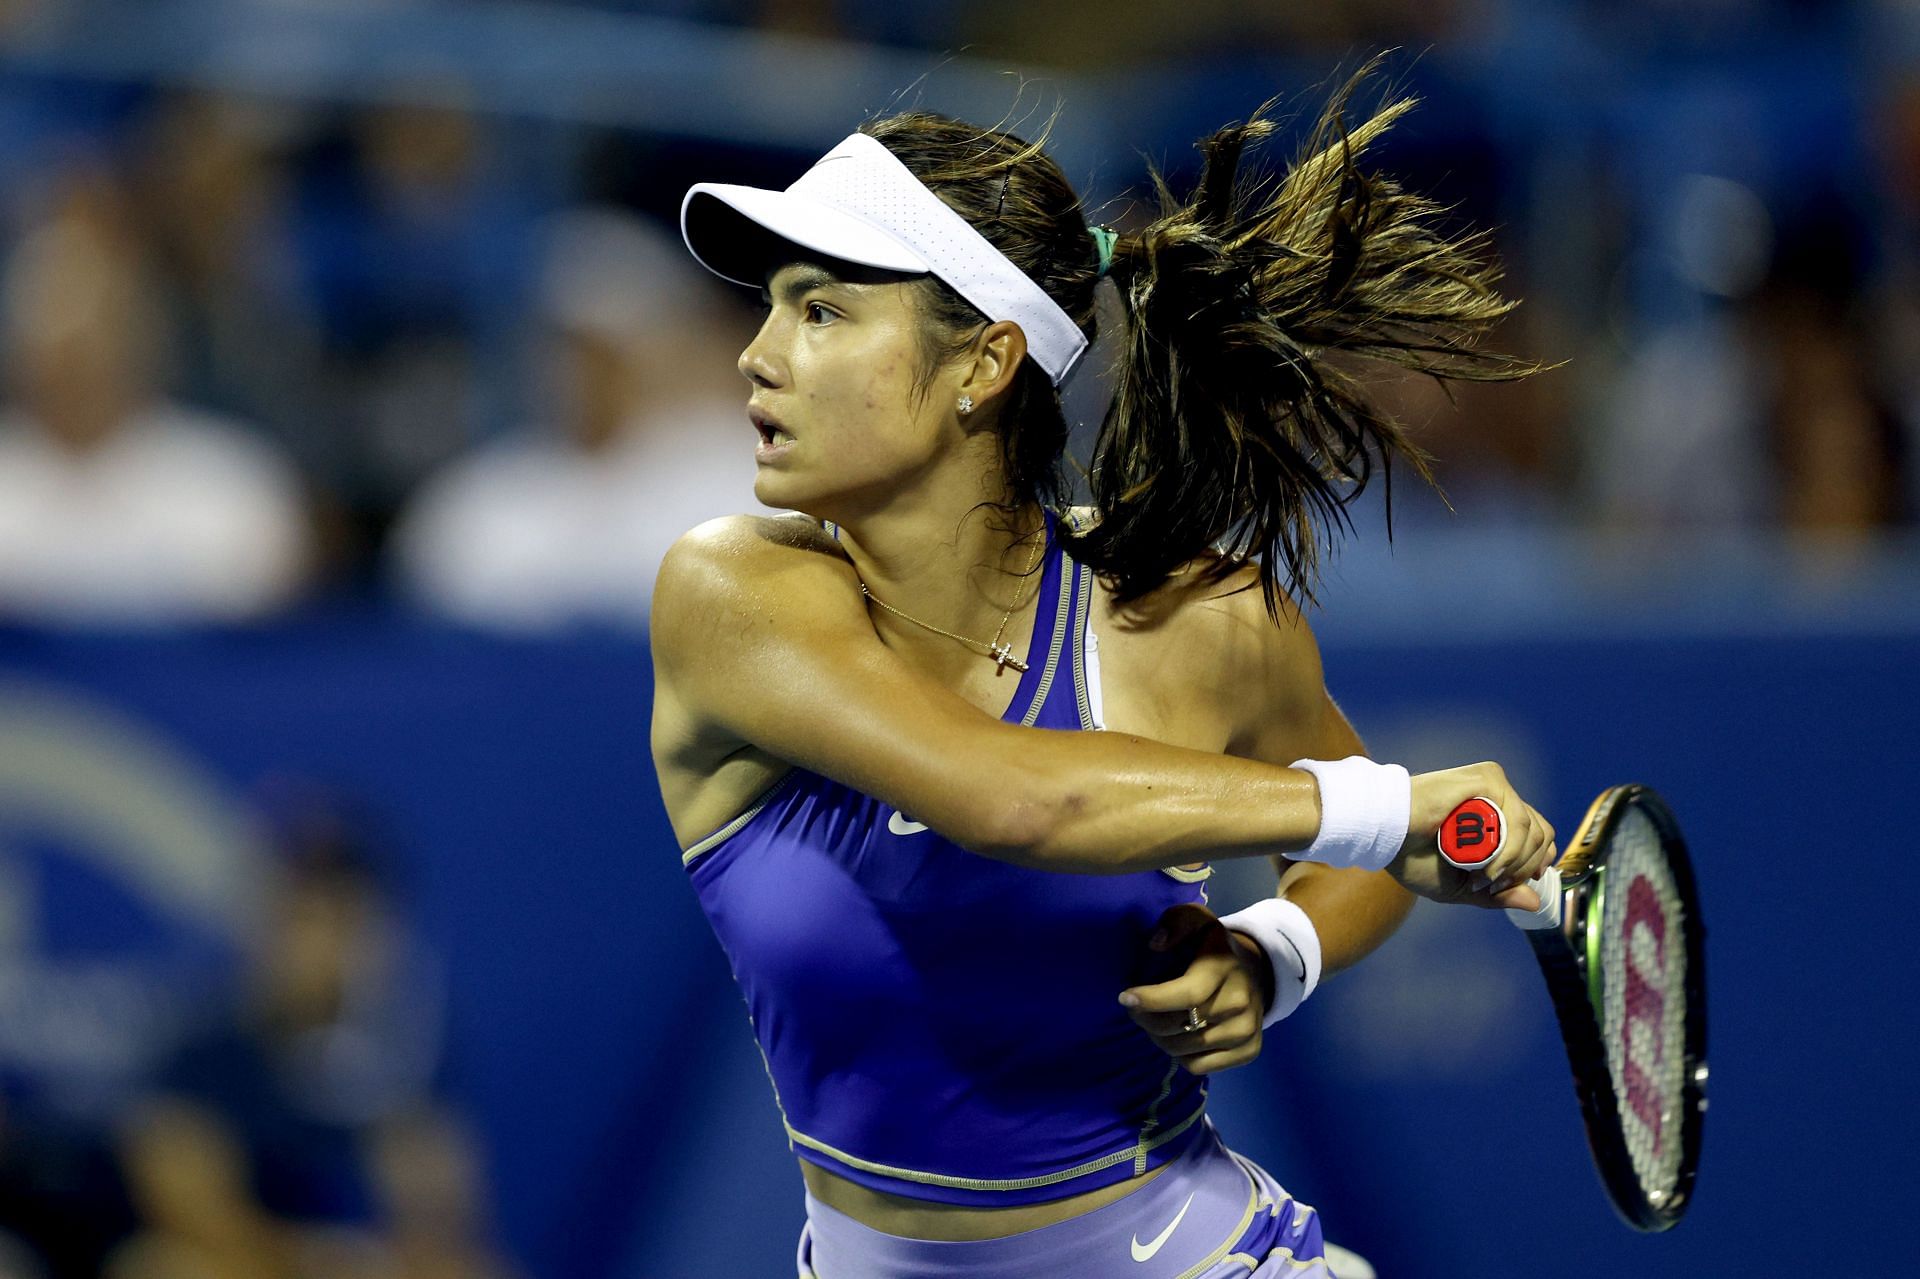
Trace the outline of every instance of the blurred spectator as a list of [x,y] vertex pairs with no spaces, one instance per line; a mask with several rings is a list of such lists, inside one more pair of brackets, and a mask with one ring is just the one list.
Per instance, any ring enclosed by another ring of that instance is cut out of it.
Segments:
[[441,1111],[423,1107],[382,1125],[372,1150],[381,1202],[388,1227],[388,1244],[399,1279],[504,1279],[507,1269],[489,1246],[485,1207],[481,1201],[484,1184],[470,1134]]
[[110,1150],[93,1135],[45,1110],[33,1111],[12,1097],[0,1097],[0,1279],[93,1279],[111,1249],[133,1229],[133,1219],[117,1165]]
[[287,602],[307,569],[310,540],[298,480],[292,468],[261,440],[235,424],[166,401],[158,390],[165,339],[161,317],[114,184],[97,173],[73,182],[57,211],[26,234],[7,262],[0,337],[13,400],[0,419],[0,613],[66,620],[236,619],[261,614]]
[[[1902,444],[1909,459],[1920,446],[1920,69],[1897,72],[1882,104],[1874,152],[1879,163],[1877,273],[1868,279],[1869,344],[1882,390],[1897,407],[1902,429]],[[1904,500],[1910,517],[1920,509],[1920,466],[1908,464]]]
[[[512,353],[523,323],[528,285],[534,266],[537,197],[507,169],[499,128],[486,128],[470,111],[447,105],[391,105],[357,112],[344,130],[309,151],[302,175],[299,223],[300,257],[322,321],[321,415],[336,457],[326,476],[349,503],[362,554],[376,547],[396,509],[424,475],[500,424],[512,393]],[[466,94],[458,82],[417,87],[422,96],[458,102]]]
[[1109,0],[1060,0],[1043,6],[1012,0],[968,0],[954,30],[969,33],[971,46],[993,57],[1011,57],[1044,65],[1081,67],[1136,63],[1144,53],[1173,58],[1230,50],[1289,51],[1312,45],[1344,51],[1403,42],[1415,47],[1452,39],[1497,15],[1498,7],[1485,0],[1352,0],[1338,4],[1248,4],[1233,0],[1189,0],[1181,5],[1176,22],[1161,5],[1114,3]]
[[679,243],[624,213],[602,208],[562,214],[552,226],[543,304],[551,424],[456,461],[426,485],[403,516],[391,543],[405,592],[446,615],[482,626],[535,631],[590,619],[640,625],[646,616],[658,563],[675,537],[706,518],[754,508],[752,436],[744,415],[745,390],[732,370],[739,337],[722,324],[715,289],[690,263]]
[[1898,419],[1875,380],[1860,295],[1856,228],[1846,218],[1831,214],[1811,219],[1790,237],[1766,287],[1755,301],[1753,325],[1770,399],[1769,429],[1779,524],[1799,535],[1855,541],[1905,522],[1907,457]]
[[[1664,326],[1634,353],[1617,385],[1595,475],[1603,519],[1618,527],[1646,531],[1779,529],[1803,539],[1860,541],[1907,521],[1906,441],[1872,361],[1874,346],[1865,330],[1858,225],[1837,201],[1811,200],[1776,232],[1752,194],[1721,179],[1702,179],[1693,187],[1738,196],[1765,237],[1754,268],[1725,277],[1688,320]],[[1707,242],[1722,252],[1737,231],[1718,220]]]
[[288,835],[293,845],[246,1007],[187,1042],[124,1132],[122,1156],[142,1230],[115,1255],[106,1272],[114,1279],[486,1279],[506,1272],[487,1244],[479,1172],[454,1121],[434,1110],[430,1086],[439,1062],[440,981],[384,893],[338,808],[308,805],[297,811]]
[[304,114],[292,106],[202,92],[163,98],[137,135],[137,189],[153,250],[155,277],[173,341],[172,383],[190,401],[265,427],[310,476],[334,477],[342,470],[341,441],[319,402],[320,330],[294,243],[287,157],[306,130]]
[[1661,533],[1760,528],[1766,515],[1767,481],[1759,369],[1733,318],[1717,309],[1689,324],[1669,324],[1642,340],[1615,376],[1603,405],[1604,430],[1597,435],[1589,477],[1600,524],[1616,530]]

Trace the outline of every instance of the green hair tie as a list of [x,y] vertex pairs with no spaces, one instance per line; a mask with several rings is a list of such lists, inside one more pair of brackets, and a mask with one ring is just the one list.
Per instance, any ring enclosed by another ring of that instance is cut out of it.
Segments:
[[1096,244],[1098,255],[1097,278],[1108,275],[1111,265],[1114,246],[1118,238],[1118,233],[1108,227],[1096,226],[1088,228]]

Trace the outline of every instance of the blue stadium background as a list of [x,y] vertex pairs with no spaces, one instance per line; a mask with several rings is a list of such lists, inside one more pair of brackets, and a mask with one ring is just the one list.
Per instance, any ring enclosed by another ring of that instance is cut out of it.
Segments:
[[[1764,1273],[1824,1255],[1843,1273],[1897,1275],[1913,1254],[1914,1032],[1912,951],[1898,940],[1920,640],[1874,632],[1748,628],[1683,635],[1634,626],[1495,639],[1366,636],[1328,641],[1329,679],[1376,749],[1406,758],[1484,745],[1564,824],[1603,783],[1632,777],[1660,787],[1684,816],[1705,889],[1714,1008],[1712,1106],[1697,1208],[1672,1236],[1634,1237],[1609,1214],[1587,1162],[1559,1044],[1525,946],[1497,917],[1424,908],[1401,936],[1284,1027],[1259,1063],[1218,1079],[1213,1112],[1223,1131],[1326,1213],[1331,1231],[1395,1275]],[[353,787],[386,814],[423,931],[450,961],[453,1088],[490,1145],[501,1227],[534,1275],[781,1274],[800,1220],[798,1185],[737,995],[686,884],[649,772],[645,743],[650,681],[644,648],[632,641],[507,642],[350,614],[246,633],[82,638],[7,633],[0,641],[5,707],[30,694],[117,720],[236,798],[273,772],[297,768]],[[109,921],[149,909],[136,896],[96,928],[77,919],[48,960],[143,949]],[[69,888],[50,874],[41,908],[60,917]]]
[[[1525,945],[1495,916],[1422,907],[1399,937],[1282,1027],[1261,1061],[1216,1081],[1213,1118],[1388,1276],[1907,1274],[1919,1254],[1916,959],[1903,933],[1920,689],[1920,551],[1912,531],[1913,467],[1900,511],[1841,546],[1773,521],[1704,529],[1622,528],[1562,464],[1481,454],[1450,474],[1460,516],[1412,506],[1391,551],[1368,514],[1317,615],[1331,687],[1376,753],[1418,767],[1495,757],[1565,830],[1603,784],[1634,779],[1660,788],[1684,819],[1704,889],[1713,1008],[1711,1109],[1697,1206],[1671,1236],[1633,1236],[1608,1211],[1587,1158],[1556,1032]],[[256,799],[277,777],[321,778],[376,816],[383,867],[445,976],[444,1092],[482,1138],[493,1217],[508,1255],[540,1279],[790,1274],[801,1192],[739,1000],[676,857],[648,762],[650,675],[644,634],[607,628],[519,639],[439,624],[397,604],[365,556],[284,615],[241,626],[85,630],[12,621],[0,630],[0,1074],[10,1104],[53,1096],[75,1113],[103,1117],[192,1003],[232,989],[270,851]],[[921,75],[930,105],[993,120],[1016,94],[1004,66],[1041,67],[1063,103],[1056,151],[1103,196],[1137,176],[1138,149],[1179,169],[1188,141],[1274,92],[1306,93],[1367,47],[1413,44],[1397,68],[1428,99],[1389,160],[1501,231],[1536,294],[1581,335],[1687,326],[1711,308],[1659,248],[1693,174],[1740,183],[1779,228],[1844,241],[1855,302],[1893,287],[1920,239],[1888,193],[1877,104],[1913,92],[1920,31],[1912,5],[1765,2],[1332,5],[1291,39],[1122,47],[1091,23],[1000,47],[1005,4],[800,4],[810,21],[783,27],[778,4],[435,4],[49,3],[0,4],[0,189],[28,188],[72,135],[120,142],[154,97],[189,89],[269,96],[346,114],[382,102],[449,105],[483,120],[504,194],[475,242],[498,245],[456,327],[476,352],[510,350],[523,282],[516,227],[579,194],[578,156],[609,144],[623,159],[618,195],[649,214],[668,209],[688,175],[768,179],[796,168]],[[303,186],[330,323],[353,329],[352,247],[322,153]],[[512,359],[478,359],[471,438],[499,433],[528,394]],[[349,464],[318,475],[375,539],[393,496]],[[1225,867],[1214,882],[1221,909],[1265,891],[1261,868]],[[1151,29],[1158,19],[1116,4],[1110,30]],[[1544,350],[1607,367],[1610,351],[1554,348]]]

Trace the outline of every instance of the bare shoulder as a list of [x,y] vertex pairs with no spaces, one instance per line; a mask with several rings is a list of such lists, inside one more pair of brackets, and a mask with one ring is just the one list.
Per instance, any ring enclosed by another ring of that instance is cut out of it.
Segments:
[[664,558],[656,585],[649,629],[655,658],[651,744],[663,799],[683,847],[737,815],[787,771],[789,764],[751,745],[715,712],[725,689],[739,690],[745,673],[777,665],[765,656],[768,638],[796,630],[796,610],[809,615],[828,614],[837,606],[858,610],[859,599],[847,558],[831,535],[810,517],[747,514],[711,520],[680,536]]
[[1208,704],[1222,728],[1228,750],[1237,754],[1253,737],[1268,738],[1275,723],[1299,724],[1305,732],[1317,724],[1326,697],[1319,649],[1302,606],[1283,597],[1276,616],[1268,608],[1255,567],[1243,563],[1219,575],[1220,560],[1192,560],[1149,596],[1124,606],[1108,600],[1101,629],[1137,654],[1128,664],[1137,670],[1160,672],[1155,682],[1171,681],[1167,694]]
[[1223,569],[1218,558],[1190,561],[1147,597],[1124,605],[1108,602],[1107,611],[1117,629],[1166,637],[1163,642],[1203,645],[1209,657],[1232,663],[1235,669],[1286,667],[1307,660],[1318,674],[1317,646],[1303,609],[1293,599],[1282,597],[1277,613],[1269,611],[1256,568],[1245,563]]
[[682,534],[671,546],[662,564],[662,577],[670,586],[681,589],[744,572],[750,573],[797,553],[819,555],[845,562],[847,558],[835,540],[819,522],[807,516],[795,514],[772,515],[740,514],[711,519]]
[[769,639],[792,636],[816,622],[847,623],[865,620],[851,563],[830,532],[806,516],[742,514],[707,521],[679,537],[664,557],[655,585],[649,627],[654,662],[656,747],[666,727],[706,739],[713,729],[701,709],[713,700],[710,693],[731,686],[741,666],[763,659]]
[[[1281,598],[1277,617],[1268,609],[1256,567],[1244,561],[1229,564],[1222,555],[1208,554],[1184,563],[1164,584],[1142,599],[1119,606],[1105,590],[1107,627],[1132,635],[1153,636],[1156,643],[1172,646],[1199,644],[1210,657],[1239,665],[1247,662],[1258,668],[1289,667],[1305,662],[1317,678],[1319,671],[1317,648],[1303,609],[1291,598]],[[1071,507],[1059,513],[1063,525],[1074,533],[1085,533],[1097,523],[1098,515],[1092,507]]]
[[822,574],[853,581],[849,559],[829,532],[816,521],[806,516],[741,514],[709,520],[679,537],[663,558],[650,611],[656,659],[670,656],[683,641],[696,640],[723,614],[750,604],[755,595],[795,584],[783,580]]

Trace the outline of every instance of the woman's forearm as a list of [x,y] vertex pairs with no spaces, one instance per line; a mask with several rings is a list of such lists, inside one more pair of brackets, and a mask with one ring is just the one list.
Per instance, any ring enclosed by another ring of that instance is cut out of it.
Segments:
[[1320,794],[1312,774],[1260,762],[1205,753],[1121,734],[1064,734],[1028,729],[1014,770],[995,810],[998,824],[982,833],[980,853],[1043,869],[1083,873],[1127,873],[1207,860],[1292,853],[1311,845],[1321,825]]

